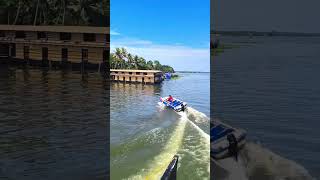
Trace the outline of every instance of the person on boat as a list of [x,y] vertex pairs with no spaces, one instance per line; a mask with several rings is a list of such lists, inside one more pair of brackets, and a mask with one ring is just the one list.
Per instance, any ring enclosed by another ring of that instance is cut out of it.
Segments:
[[229,145],[228,149],[229,155],[233,156],[237,162],[238,160],[238,143],[236,137],[235,138],[234,134],[229,134],[227,137],[228,142],[229,140]]
[[168,102],[173,102],[173,98],[170,94],[169,97],[167,99]]

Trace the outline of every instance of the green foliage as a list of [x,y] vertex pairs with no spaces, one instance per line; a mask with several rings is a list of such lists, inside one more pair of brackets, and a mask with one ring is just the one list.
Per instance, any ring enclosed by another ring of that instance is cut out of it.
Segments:
[[170,66],[166,65],[161,65],[159,61],[155,60],[155,61],[148,60],[148,61],[143,58],[136,55],[133,55],[127,52],[128,51],[124,48],[116,48],[114,52],[110,54],[110,67],[113,69],[130,69],[149,70],[159,70],[163,72],[167,72],[174,73],[174,69]]
[[84,26],[88,25],[93,26],[107,26],[109,23],[109,12],[110,0],[0,0],[0,24],[8,24],[13,25],[17,24],[30,25],[80,25]]

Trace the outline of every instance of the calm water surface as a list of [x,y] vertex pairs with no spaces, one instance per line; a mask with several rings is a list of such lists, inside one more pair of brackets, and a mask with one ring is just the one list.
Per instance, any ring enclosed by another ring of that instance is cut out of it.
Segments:
[[[111,179],[159,179],[172,158],[175,154],[179,154],[178,179],[209,179],[209,134],[210,94],[210,73],[180,73],[181,78],[174,80],[165,81],[159,85],[151,85],[116,83],[111,84],[111,148]],[[189,107],[187,112],[178,114],[170,110],[161,108],[158,104],[160,97],[167,96],[170,94],[187,102]]]
[[320,178],[319,169],[320,158],[319,154],[320,148],[319,128],[320,110],[320,86],[319,82],[320,72],[320,38],[312,38],[258,37],[250,39],[247,37],[220,37],[222,42],[235,44],[240,46],[238,48],[230,49],[214,58],[213,75],[214,73],[214,108],[214,116],[234,126],[248,130],[249,139],[253,141],[258,141],[266,147],[276,153],[286,158],[293,160],[306,168],[313,177]]
[[76,72],[48,71],[29,69],[18,69],[11,67],[2,67],[0,69],[0,178],[13,179],[106,179],[109,170],[108,161],[108,130],[107,126],[108,106],[108,97],[107,84],[100,74],[90,74],[82,75]]

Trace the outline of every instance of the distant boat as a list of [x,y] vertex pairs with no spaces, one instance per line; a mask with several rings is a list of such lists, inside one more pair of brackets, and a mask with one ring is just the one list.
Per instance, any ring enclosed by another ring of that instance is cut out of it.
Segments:
[[172,74],[168,72],[166,73],[165,73],[164,77],[165,75],[165,79],[171,79],[172,75]]

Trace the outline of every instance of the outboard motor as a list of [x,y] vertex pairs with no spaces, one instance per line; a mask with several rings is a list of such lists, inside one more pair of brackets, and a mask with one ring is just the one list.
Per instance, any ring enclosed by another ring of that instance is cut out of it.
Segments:
[[228,149],[229,155],[234,156],[237,162],[238,158],[238,143],[236,137],[235,138],[234,134],[229,134],[227,137],[227,139],[229,143]]
[[184,112],[185,110],[185,105],[183,104],[181,104],[181,111]]
[[175,155],[166,170],[161,178],[161,180],[176,180],[177,168],[178,162],[178,158],[180,158],[176,155]]

